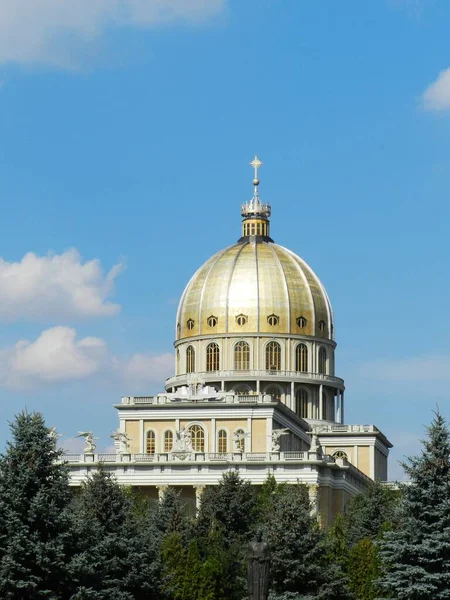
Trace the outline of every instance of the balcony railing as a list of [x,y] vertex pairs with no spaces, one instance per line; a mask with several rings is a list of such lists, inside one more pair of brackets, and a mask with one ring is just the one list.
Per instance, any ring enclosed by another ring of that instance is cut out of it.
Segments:
[[[319,373],[278,370],[221,370],[195,373],[206,382],[211,381],[216,381],[222,379],[240,379],[244,378],[267,379],[279,378],[292,379],[300,381],[315,381],[329,383],[338,387],[343,387],[344,383],[343,379],[333,376]],[[172,385],[186,382],[190,374],[184,374],[171,377],[166,380],[166,385]]]
[[197,452],[175,453],[135,454],[65,454],[63,460],[71,464],[114,463],[132,463],[136,464],[149,463],[172,463],[183,464],[203,462],[254,462],[269,463],[286,461],[293,462],[302,462],[315,461],[319,460],[328,463],[335,463],[334,458],[328,455],[324,455],[320,457],[315,452],[301,451],[286,451],[284,452],[247,452],[207,453]]

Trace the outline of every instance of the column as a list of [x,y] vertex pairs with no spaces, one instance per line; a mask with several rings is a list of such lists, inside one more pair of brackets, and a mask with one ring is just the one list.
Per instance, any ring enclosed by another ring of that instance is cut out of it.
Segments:
[[144,422],[142,418],[139,423],[139,453],[143,454],[144,452]]
[[291,394],[290,407],[293,412],[296,412],[295,399],[295,382],[293,381],[291,381]]
[[343,424],[344,424],[344,390],[342,390],[341,395],[341,418],[340,423]]
[[270,452],[271,451],[272,431],[272,418],[268,417],[267,419],[266,417],[266,452]]
[[253,451],[252,446],[252,420],[249,416],[249,418],[247,418],[247,431],[249,435],[245,437],[245,451],[247,452],[251,452]]
[[324,385],[320,384],[319,391],[319,419],[322,420],[323,418],[323,386]]
[[212,417],[211,422],[211,431],[210,452],[215,453],[216,451],[216,419]]
[[256,390],[259,395],[260,393],[260,381],[261,380],[257,379],[256,384]]
[[195,492],[195,504],[196,512],[198,513],[200,509],[201,505],[202,497],[205,489],[205,485],[195,485],[194,487],[193,485]]

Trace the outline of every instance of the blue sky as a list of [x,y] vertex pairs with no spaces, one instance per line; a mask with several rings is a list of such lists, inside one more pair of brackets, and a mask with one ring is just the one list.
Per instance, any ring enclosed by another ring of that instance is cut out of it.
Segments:
[[93,429],[104,447],[117,423],[113,405],[122,395],[158,392],[170,370],[176,303],[191,274],[214,252],[235,242],[240,234],[240,204],[252,195],[250,161],[256,151],[263,161],[260,194],[273,207],[272,230],[274,240],[304,257],[324,281],[336,312],[337,374],[346,379],[347,422],[376,423],[395,443],[390,474],[400,476],[396,461],[416,449],[436,405],[449,418],[450,353],[448,224],[450,219],[450,45],[448,39],[450,4],[436,1],[320,2],[265,0],[35,0],[33,15],[28,0],[0,0],[0,240],[0,436],[8,436],[8,421],[23,407],[42,410],[67,440],[80,429]]

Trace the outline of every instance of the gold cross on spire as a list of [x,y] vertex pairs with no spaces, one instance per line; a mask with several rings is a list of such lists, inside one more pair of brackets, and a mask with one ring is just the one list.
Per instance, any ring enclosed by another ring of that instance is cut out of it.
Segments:
[[258,170],[262,165],[262,163],[257,156],[256,154],[254,158],[249,164],[254,168],[254,179],[253,183],[256,187],[259,183],[258,174]]

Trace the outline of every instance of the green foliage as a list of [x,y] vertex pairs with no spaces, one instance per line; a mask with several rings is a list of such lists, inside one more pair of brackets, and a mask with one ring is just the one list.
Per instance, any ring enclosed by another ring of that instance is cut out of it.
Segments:
[[403,491],[402,526],[395,530],[386,532],[380,543],[380,555],[384,565],[384,573],[380,580],[385,598],[392,597],[398,600],[441,600],[450,598],[450,445],[448,425],[440,414],[436,414],[431,426],[427,428],[428,436],[424,442],[420,456],[408,459],[407,463],[403,465],[411,480],[411,485],[405,485]]
[[73,556],[70,567],[76,590],[73,599],[89,598],[101,600],[114,597],[118,600],[144,599],[157,588],[159,548],[150,528],[142,528],[142,523],[133,507],[133,498],[125,489],[120,487],[111,474],[100,468],[87,481],[83,486],[74,507],[74,525],[79,545],[78,552]]
[[7,443],[6,453],[0,457],[0,597],[6,599],[22,599],[32,600],[40,598],[65,599],[68,593],[67,563],[71,552],[71,524],[68,509],[71,498],[68,482],[68,469],[61,461],[61,451],[56,449],[56,434],[46,426],[42,415],[23,412],[17,416],[11,427],[12,441]]
[[357,600],[377,600],[379,593],[379,589],[377,582],[381,574],[381,565],[377,543],[370,538],[366,538],[357,542],[350,551],[348,561],[348,567],[347,571],[349,579],[349,586],[355,595]]
[[330,552],[326,535],[320,529],[316,519],[311,513],[308,491],[304,485],[281,485],[273,489],[273,483],[268,482],[272,489],[270,501],[264,501],[265,509],[260,516],[266,538],[271,550],[272,597],[278,599],[296,598],[303,600],[308,598],[332,600],[345,600],[350,597],[346,585],[346,581],[338,564],[334,564],[329,560]]
[[257,502],[255,488],[247,481],[242,480],[237,472],[231,471],[224,474],[218,485],[206,488],[202,500],[198,521],[197,531],[199,535],[206,537],[211,529],[218,528],[224,533],[226,543],[230,546],[242,538],[247,539],[248,533],[252,526],[252,520],[255,514]]
[[361,540],[366,539],[376,539],[383,531],[396,525],[399,519],[399,504],[401,497],[398,492],[391,489],[379,482],[375,482],[370,485],[365,493],[354,496],[347,504],[343,519],[342,526],[344,533],[347,546],[351,548]]

